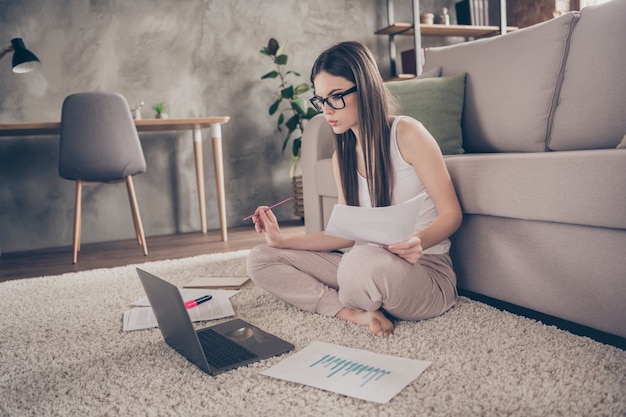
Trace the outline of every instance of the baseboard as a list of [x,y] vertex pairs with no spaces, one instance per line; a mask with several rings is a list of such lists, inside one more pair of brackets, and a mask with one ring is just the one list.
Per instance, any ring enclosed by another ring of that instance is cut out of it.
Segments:
[[478,293],[458,288],[459,295],[490,305],[496,308],[539,321],[547,325],[552,325],[561,329],[580,336],[588,337],[602,343],[626,350],[626,338],[615,335],[586,326],[546,314],[493,298]]

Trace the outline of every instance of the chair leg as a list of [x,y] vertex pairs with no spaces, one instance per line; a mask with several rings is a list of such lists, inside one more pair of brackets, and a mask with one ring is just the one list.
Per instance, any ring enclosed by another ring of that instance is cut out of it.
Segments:
[[78,180],[76,182],[75,214],[74,212],[74,225],[73,248],[73,264],[77,264],[78,252],[80,249],[80,244],[82,217],[82,181]]
[[139,228],[140,221],[137,216],[139,212],[138,205],[136,201],[136,197],[134,194],[134,185],[131,180],[130,186],[127,179],[127,188],[131,210],[134,228],[135,228],[136,237],[139,245],[143,247],[143,241],[141,236],[143,231]]
[[138,206],[135,193],[132,177],[128,176],[126,179],[127,188],[135,227],[139,244],[143,247],[144,255],[148,255],[147,245],[143,228]]

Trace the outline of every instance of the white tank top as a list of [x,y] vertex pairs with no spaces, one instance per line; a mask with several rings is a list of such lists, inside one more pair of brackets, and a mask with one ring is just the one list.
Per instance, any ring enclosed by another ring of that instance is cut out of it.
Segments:
[[[435,205],[420,179],[417,175],[414,168],[407,162],[403,158],[398,147],[396,134],[397,128],[397,124],[401,118],[406,116],[397,116],[392,123],[391,132],[391,144],[390,149],[391,161],[394,172],[394,183],[392,205],[400,204],[420,194],[425,193],[426,197],[423,204],[415,226],[414,233],[421,231],[430,225],[438,215]],[[367,184],[367,180],[359,174],[358,177],[360,207],[371,207],[371,201]],[[447,254],[450,248],[450,241],[447,238],[440,243],[425,250],[423,254]]]

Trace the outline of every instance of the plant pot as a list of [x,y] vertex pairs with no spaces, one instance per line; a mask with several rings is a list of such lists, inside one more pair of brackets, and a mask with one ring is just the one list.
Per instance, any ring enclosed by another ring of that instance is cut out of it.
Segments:
[[304,203],[303,196],[302,175],[292,177],[292,185],[293,207],[293,214],[298,217],[304,220]]

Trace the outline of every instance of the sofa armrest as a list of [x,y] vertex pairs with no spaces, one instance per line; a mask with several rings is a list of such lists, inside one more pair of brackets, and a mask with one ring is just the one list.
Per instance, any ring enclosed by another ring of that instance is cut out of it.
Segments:
[[301,155],[302,153],[301,164],[303,183],[303,191],[305,218],[305,227],[306,233],[312,233],[323,230],[323,224],[321,200],[317,187],[316,180],[315,167],[318,160],[331,158],[333,151],[333,141],[335,136],[332,130],[326,121],[323,115],[318,115],[310,120],[306,126],[303,133]]

